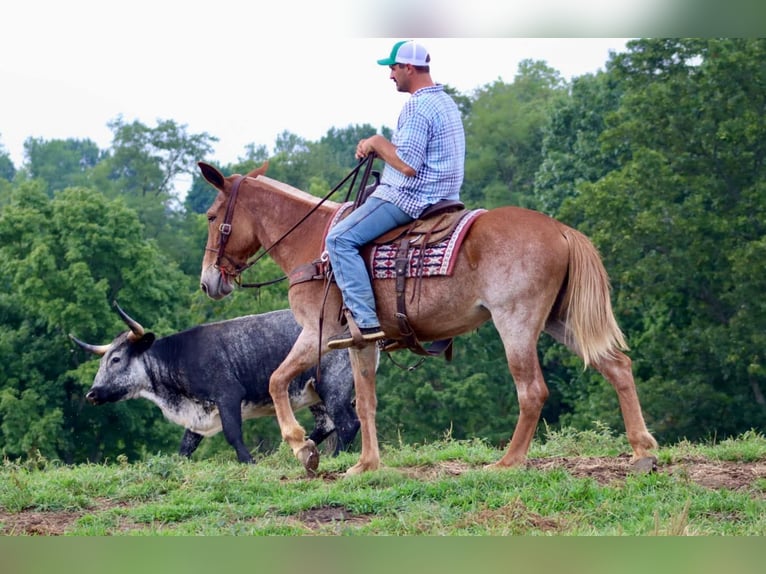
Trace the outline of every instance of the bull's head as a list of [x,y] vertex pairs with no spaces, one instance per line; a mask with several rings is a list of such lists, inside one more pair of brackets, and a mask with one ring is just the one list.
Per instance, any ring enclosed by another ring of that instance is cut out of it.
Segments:
[[93,404],[102,404],[108,402],[115,402],[137,396],[140,389],[141,376],[137,371],[135,358],[148,349],[155,340],[155,335],[151,333],[146,333],[141,325],[121,309],[115,301],[115,306],[119,315],[131,330],[121,334],[110,343],[105,345],[94,345],[83,342],[70,333],[70,338],[84,350],[102,357],[99,368],[91,388],[86,395],[86,399]]

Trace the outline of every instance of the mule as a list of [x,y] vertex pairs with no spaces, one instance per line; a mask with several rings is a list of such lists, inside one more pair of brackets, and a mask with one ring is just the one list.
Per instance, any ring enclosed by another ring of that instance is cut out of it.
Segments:
[[[511,467],[524,464],[548,391],[538,359],[537,345],[540,334],[545,331],[602,374],[616,391],[634,461],[650,458],[658,444],[646,427],[635,385],[625,339],[615,319],[611,304],[609,279],[597,249],[584,234],[544,214],[510,205],[489,210],[475,219],[458,253],[452,276],[425,278],[420,285],[406,284],[407,300],[417,302],[408,309],[409,321],[419,341],[436,341],[470,332],[491,319],[501,337],[510,373],[516,386],[520,413],[505,454],[490,467]],[[200,162],[201,175],[219,192],[208,211],[208,237],[201,269],[201,288],[210,298],[219,299],[232,292],[242,270],[252,264],[251,257],[263,248],[287,275],[322,255],[324,234],[340,204],[320,199],[265,175],[267,164],[243,176],[225,176],[213,166]],[[328,349],[328,339],[342,330],[342,296],[333,282],[327,287],[323,281],[304,281],[290,286],[288,295],[291,308],[303,329],[289,354],[271,376],[269,386],[282,436],[310,475],[318,468],[317,448],[306,436],[290,407],[287,391],[290,379],[313,365]],[[380,456],[376,428],[375,345],[349,348],[354,379],[357,414],[360,421],[361,450],[358,461],[345,472],[355,474],[380,468]],[[373,285],[381,327],[389,339],[399,339],[394,279],[374,280]]]

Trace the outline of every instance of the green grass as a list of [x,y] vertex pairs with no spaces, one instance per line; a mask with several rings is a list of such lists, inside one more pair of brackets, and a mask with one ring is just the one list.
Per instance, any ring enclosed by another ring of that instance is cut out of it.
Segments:
[[[0,534],[130,535],[629,535],[766,535],[766,437],[752,431],[737,438],[709,444],[678,443],[658,450],[659,471],[651,474],[631,473],[625,437],[598,426],[595,431],[548,431],[545,440],[533,443],[528,467],[500,471],[483,468],[500,457],[502,452],[480,441],[442,440],[431,444],[386,446],[382,449],[384,469],[348,478],[342,473],[357,461],[357,452],[322,458],[319,478],[309,480],[286,446],[248,466],[218,458],[193,462],[176,456],[155,455],[140,463],[89,464],[68,466],[52,461],[5,462],[0,468]],[[704,483],[725,472],[739,478],[738,483]],[[709,477],[698,470],[711,468]]]

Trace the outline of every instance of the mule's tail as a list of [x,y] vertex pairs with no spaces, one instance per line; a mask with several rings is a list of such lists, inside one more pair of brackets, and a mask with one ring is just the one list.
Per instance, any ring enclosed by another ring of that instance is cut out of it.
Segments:
[[569,244],[569,264],[568,281],[561,308],[564,315],[568,333],[572,334],[581,352],[586,367],[591,363],[612,355],[615,351],[628,348],[623,334],[617,323],[613,313],[610,296],[611,289],[609,279],[598,250],[584,234],[572,228],[562,228],[562,232]]

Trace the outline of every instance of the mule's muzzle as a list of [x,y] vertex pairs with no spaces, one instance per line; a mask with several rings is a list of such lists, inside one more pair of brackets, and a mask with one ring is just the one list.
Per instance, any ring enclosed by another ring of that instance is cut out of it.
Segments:
[[200,279],[200,287],[203,292],[208,297],[214,300],[219,300],[227,296],[234,290],[234,286],[225,279],[225,274],[215,267],[211,265],[206,268],[202,273]]

